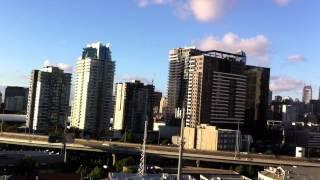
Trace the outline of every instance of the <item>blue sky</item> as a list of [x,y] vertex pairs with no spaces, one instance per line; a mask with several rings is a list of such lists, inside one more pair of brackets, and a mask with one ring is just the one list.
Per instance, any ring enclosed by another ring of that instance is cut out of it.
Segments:
[[320,25],[318,21],[320,2],[312,0],[171,0],[54,0],[47,1],[40,0],[3,0],[0,7],[0,55],[0,85],[11,85],[28,86],[30,72],[34,69],[40,69],[44,63],[59,64],[69,70],[74,66],[77,58],[81,53],[83,47],[92,42],[98,41],[111,44],[113,58],[116,62],[116,81],[123,81],[131,79],[141,79],[150,83],[153,78],[156,89],[166,93],[168,66],[168,52],[170,48],[181,47],[193,45],[203,49],[213,48],[230,51],[242,49],[247,52],[249,64],[260,65],[271,67],[272,82],[270,87],[278,94],[301,98],[301,89],[304,84],[312,84],[314,91],[314,98],[318,98],[318,92],[320,75],[317,68],[320,64],[318,53],[320,38]]

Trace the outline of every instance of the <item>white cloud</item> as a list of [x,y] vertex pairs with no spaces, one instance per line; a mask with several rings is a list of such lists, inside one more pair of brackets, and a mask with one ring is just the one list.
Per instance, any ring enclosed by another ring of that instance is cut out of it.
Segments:
[[212,50],[212,49],[231,52],[236,52],[240,50],[243,50],[247,55],[249,60],[254,60],[256,63],[253,64],[266,65],[270,64],[270,58],[269,53],[271,44],[267,37],[263,35],[258,35],[253,37],[247,38],[242,38],[237,35],[238,34],[232,33],[231,32],[226,34],[221,38],[219,38],[212,36],[208,36],[196,42],[196,46],[200,49],[205,50]]
[[160,5],[172,3],[174,0],[137,0],[138,6],[143,8],[148,6],[151,5]]
[[198,21],[203,22],[215,21],[221,18],[221,17],[232,3],[233,0],[189,0],[189,5],[191,12]]
[[197,20],[201,22],[205,22],[216,21],[220,19],[224,14],[227,10],[228,11],[237,0],[137,0],[137,2],[138,6],[144,8],[150,5],[164,5],[166,4],[173,5],[176,14],[184,19],[189,16],[192,15]]
[[43,66],[54,66],[58,67],[68,73],[71,73],[73,68],[71,65],[60,63],[55,63],[49,62],[51,61],[47,59],[47,60],[44,61]]
[[289,4],[291,0],[273,0],[277,5],[281,6],[285,6],[289,5]]
[[286,76],[274,76],[272,77],[271,78],[270,85],[270,89],[275,92],[282,92],[295,91],[302,90],[300,89],[304,86],[304,82],[300,80],[296,79],[292,77]]
[[173,2],[175,0],[154,0],[154,3],[159,4],[164,4]]
[[287,60],[290,62],[302,62],[306,60],[304,56],[302,55],[297,55],[299,54],[295,55],[292,55],[288,56]]
[[149,4],[149,0],[138,0],[137,2],[139,7],[145,7]]
[[[216,21],[223,17],[226,12],[230,12],[230,9],[240,0],[135,0],[140,8],[144,8],[151,5],[172,5],[174,9],[175,14],[181,18],[185,19],[190,16],[192,16],[197,20],[201,22],[209,22]],[[281,6],[286,6],[290,4],[293,0],[272,0],[276,5]]]

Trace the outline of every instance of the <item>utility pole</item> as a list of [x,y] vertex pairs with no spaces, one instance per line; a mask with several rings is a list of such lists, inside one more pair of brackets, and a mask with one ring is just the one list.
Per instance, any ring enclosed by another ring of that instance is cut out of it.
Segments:
[[162,136],[160,134],[161,132],[159,127],[158,132],[158,143],[160,146],[160,137]]
[[234,156],[235,160],[238,155],[239,151],[239,133],[240,129],[239,125],[240,127],[239,123],[239,119],[237,125],[236,139],[235,154],[235,158]]
[[181,175],[182,171],[181,173],[182,169],[181,171],[183,153],[184,137],[183,138],[184,130],[184,125],[185,113],[185,109],[183,108],[182,110],[179,108],[176,109],[176,113],[175,115],[177,119],[181,119],[181,124],[180,135],[179,150],[179,154],[178,167],[177,180],[180,180],[181,179]]
[[66,136],[67,122],[67,114],[66,117],[64,124],[63,140],[63,148],[64,162],[65,164],[67,161],[67,155],[66,140]]
[[[4,121],[2,116],[1,129],[1,134],[3,131],[3,125]],[[4,108],[6,107],[3,107],[3,111],[2,113],[4,116]],[[1,105],[1,104],[0,103],[0,105]]]

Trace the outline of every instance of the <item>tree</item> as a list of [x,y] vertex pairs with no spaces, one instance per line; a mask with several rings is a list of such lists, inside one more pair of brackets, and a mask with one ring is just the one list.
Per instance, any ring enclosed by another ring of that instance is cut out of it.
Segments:
[[126,131],[123,135],[121,139],[119,140],[122,142],[132,142],[133,141],[133,137],[132,133]]
[[51,136],[62,136],[64,131],[65,130],[61,127],[57,125],[55,126],[53,126],[48,129],[48,135]]
[[80,175],[82,177],[86,176],[87,172],[88,174],[87,170],[87,166],[83,167],[85,166],[80,165],[80,166],[75,172],[75,173]]
[[69,133],[74,133],[75,138],[79,138],[80,136],[81,130],[79,128],[75,127],[71,127],[66,131]]
[[124,166],[130,165],[134,163],[134,159],[132,157],[129,157],[116,161],[115,166],[117,172],[121,172],[122,171]]
[[160,144],[163,145],[167,145],[169,142],[169,140],[167,139],[163,139],[165,140],[162,140]]
[[136,173],[137,172],[137,168],[131,167],[127,168],[127,169],[125,173]]
[[237,166],[234,168],[236,169],[234,170],[240,174],[245,174],[245,169],[243,165],[239,165],[241,166]]
[[97,166],[88,174],[89,177],[94,178],[101,178],[103,175],[103,169],[101,167]]
[[257,174],[256,169],[252,166],[247,166],[246,171],[247,171],[247,175],[252,178],[257,176]]
[[10,125],[12,126],[7,126],[5,131],[8,132],[17,132],[18,126],[19,125]]
[[4,122],[0,122],[0,126],[2,130],[2,131],[6,132],[8,127],[10,126],[8,124]]

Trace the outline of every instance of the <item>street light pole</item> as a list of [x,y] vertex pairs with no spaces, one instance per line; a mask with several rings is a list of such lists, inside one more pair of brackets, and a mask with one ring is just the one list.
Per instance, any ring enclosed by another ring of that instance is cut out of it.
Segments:
[[239,151],[239,133],[240,129],[239,125],[239,121],[238,119],[237,125],[236,140],[235,153],[235,157],[234,157],[235,159],[238,155]]
[[[4,124],[3,115],[1,119],[2,120],[1,125],[1,134],[3,131],[3,122]],[[6,107],[3,107],[2,115],[3,113],[4,115],[4,108]],[[0,105],[1,107],[1,103]]]
[[176,118],[181,118],[181,124],[180,135],[179,150],[179,154],[178,167],[177,180],[180,180],[181,179],[182,167],[181,169],[182,163],[183,150],[184,140],[184,124],[185,114],[185,110],[183,107],[182,111],[179,107],[176,111]]
[[158,130],[158,143],[160,146],[160,140],[161,134],[160,136],[161,131],[160,133],[160,127]]
[[67,122],[67,118],[68,120],[67,116],[68,118],[67,114],[66,117],[64,124],[63,140],[63,148],[64,162],[65,164],[67,161],[67,155],[66,140],[66,136]]

